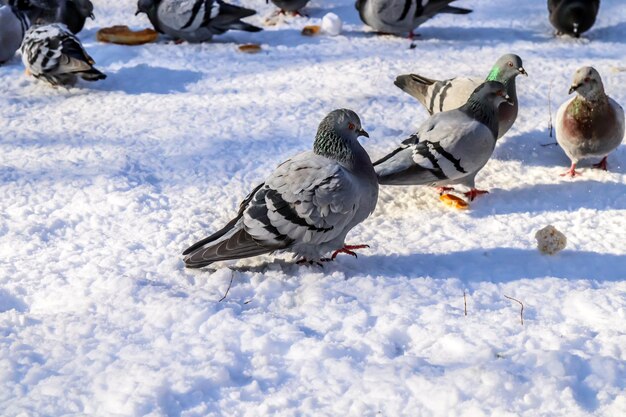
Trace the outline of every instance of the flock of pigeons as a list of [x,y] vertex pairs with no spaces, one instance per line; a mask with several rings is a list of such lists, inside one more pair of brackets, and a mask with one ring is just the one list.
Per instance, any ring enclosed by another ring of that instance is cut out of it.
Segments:
[[[424,185],[436,187],[442,195],[461,187],[467,200],[488,192],[475,188],[475,177],[491,157],[497,141],[514,125],[519,109],[516,90],[516,76],[527,75],[519,55],[507,54],[498,59],[486,78],[457,78],[439,81],[416,74],[399,75],[395,85],[420,101],[430,115],[417,131],[387,155],[374,163],[357,139],[361,136],[369,137],[356,113],[347,109],[333,110],[320,123],[312,149],[285,161],[244,199],[235,218],[219,231],[189,247],[183,254],[186,267],[197,268],[219,261],[243,258],[278,251],[292,252],[299,262],[318,263],[333,260],[340,252],[356,256],[354,251],[368,246],[344,244],[347,233],[371,214],[377,205],[379,185]],[[0,6],[0,62],[11,58],[19,47],[23,62],[30,74],[53,85],[72,85],[79,76],[91,82],[105,78],[74,34],[82,29],[87,18],[93,18],[93,6],[89,0],[8,0],[8,5]],[[575,72],[569,93],[578,93],[559,108],[556,120],[557,141],[572,162],[569,170],[562,175],[576,176],[576,163],[587,158],[601,158],[596,167],[607,170],[607,155],[619,146],[624,136],[624,110],[606,94],[599,74],[593,67],[582,67]],[[203,42],[232,28],[253,32],[261,29],[240,20],[254,14],[253,10],[227,4],[220,0],[139,0],[137,13],[146,13],[156,31],[191,42]],[[397,34],[412,33],[417,26],[438,13],[466,14],[472,11],[448,5],[455,0],[357,0],[356,6],[363,21],[378,31]],[[559,32],[577,37],[593,25],[599,6],[599,0],[548,0],[550,20]],[[309,0],[271,0],[284,12],[297,13]]]

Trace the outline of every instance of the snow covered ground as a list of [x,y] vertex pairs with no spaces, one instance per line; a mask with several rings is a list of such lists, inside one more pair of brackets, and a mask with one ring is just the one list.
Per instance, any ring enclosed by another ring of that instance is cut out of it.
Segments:
[[[311,0],[308,19],[298,19],[255,33],[230,32],[202,45],[159,43],[136,47],[101,44],[94,39],[97,28],[122,23],[138,28],[148,25],[145,16],[134,17],[134,0],[95,0],[96,17],[79,36],[108,80],[57,90],[25,76],[18,56],[0,70],[0,415],[5,416],[497,416],[626,416],[626,150],[623,145],[609,157],[609,173],[583,168],[583,176],[568,180],[558,175],[570,164],[561,150],[548,144],[548,90],[552,84],[552,110],[566,99],[571,76],[578,66],[593,64],[602,74],[607,91],[624,106],[626,100],[626,29],[626,8],[621,0],[604,0],[595,27],[581,40],[553,38],[544,0],[460,0],[458,5],[476,10],[468,16],[440,16],[418,29],[421,37],[412,51],[406,39],[371,34],[360,21],[351,0]],[[217,265],[212,269],[185,271],[179,252],[229,221],[245,194],[287,157],[310,148],[318,122],[333,108],[348,107],[358,112],[371,138],[363,143],[374,159],[389,151],[427,117],[419,104],[392,84],[397,74],[415,72],[438,78],[460,75],[486,75],[494,60],[507,51],[521,55],[530,77],[517,79],[521,110],[517,121],[478,178],[478,186],[492,190],[463,213],[443,206],[432,190],[418,187],[383,188],[376,213],[349,235],[349,243],[370,243],[357,260],[346,255],[324,268],[295,266],[285,257],[262,257]],[[568,235],[568,248],[554,257],[543,256],[535,249],[534,232],[550,223]],[[305,24],[317,23],[330,10],[343,17],[343,36],[306,38],[299,34]],[[274,8],[259,0],[240,3],[260,12],[248,21],[259,26]],[[264,52],[252,56],[237,51],[237,43],[260,42]],[[520,307],[506,295],[524,302],[524,325],[520,325]]]

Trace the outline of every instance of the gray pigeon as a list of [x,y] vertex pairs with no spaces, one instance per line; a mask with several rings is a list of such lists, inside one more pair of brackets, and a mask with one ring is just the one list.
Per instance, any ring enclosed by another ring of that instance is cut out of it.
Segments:
[[273,4],[277,6],[280,10],[280,13],[285,14],[287,11],[295,15],[301,15],[300,10],[305,7],[309,0],[271,0]]
[[411,39],[414,36],[413,31],[417,27],[439,13],[466,14],[473,10],[450,6],[449,3],[456,0],[357,0],[355,6],[359,13],[361,20],[366,24],[378,32],[400,35],[408,35]]
[[217,261],[249,257],[277,251],[291,252],[303,262],[319,262],[325,260],[324,255],[334,250],[331,260],[339,253],[347,253],[356,256],[352,250],[367,247],[366,245],[347,246],[344,241],[348,232],[368,217],[376,207],[378,192],[377,178],[368,154],[358,141],[359,136],[370,136],[362,129],[359,117],[352,110],[341,109],[330,112],[320,123],[312,151],[302,153],[284,162],[261,184],[256,187],[241,203],[237,216],[223,228],[212,235],[194,244],[183,252],[186,267],[200,268]]
[[498,129],[497,109],[500,104],[506,102],[512,104],[502,83],[495,81],[486,81],[475,89],[466,104],[457,109],[438,113],[428,118],[420,127],[416,133],[404,141],[400,147],[373,164],[381,185],[426,185],[439,187],[441,191],[454,190],[447,185],[459,184],[471,188],[465,194],[471,201],[478,195],[487,192],[475,189],[475,176],[489,160],[495,147]]
[[30,25],[29,20],[26,15],[13,6],[4,5],[0,7],[0,64],[5,62],[12,58],[20,46],[27,30]]
[[583,159],[596,157],[602,160],[593,167],[607,170],[607,155],[618,147],[624,138],[625,126],[624,109],[615,101],[606,95],[600,75],[593,67],[581,67],[576,71],[569,93],[576,92],[575,96],[560,106],[556,118],[556,137],[559,144],[571,161],[571,166],[569,170],[562,174],[571,176],[580,175],[575,169],[578,162]]
[[83,29],[85,22],[88,17],[94,20],[93,9],[93,5],[90,0],[10,0],[10,2],[28,15],[33,25],[39,25],[55,23],[63,23],[75,34],[79,32]]
[[34,26],[27,31],[21,47],[22,60],[28,72],[35,77],[46,81],[54,86],[65,85],[73,85],[79,76],[88,81],[104,80],[107,76],[93,67],[94,61],[87,53],[76,36],[71,33],[65,25],[58,23],[46,25]]
[[254,15],[256,11],[225,3],[220,0],[139,0],[137,14],[145,12],[157,32],[164,33],[177,39],[192,42],[202,42],[210,40],[214,35],[222,34],[231,29],[253,32],[258,32],[262,29],[242,21],[240,19]]
[[548,0],[548,8],[550,21],[559,34],[566,34],[571,35],[577,38],[592,27],[595,22],[600,5],[600,0]]
[[478,78],[456,78],[440,81],[431,79],[415,74],[399,75],[395,81],[395,85],[420,101],[431,115],[443,111],[451,110],[459,107],[466,103],[469,97],[476,88],[485,81],[498,81],[505,85],[508,94],[515,105],[501,104],[498,114],[499,120],[498,138],[502,137],[513,125],[517,117],[519,106],[516,91],[516,84],[515,80],[518,75],[522,74],[527,76],[520,57],[514,54],[506,54],[498,59],[487,76],[486,80]]

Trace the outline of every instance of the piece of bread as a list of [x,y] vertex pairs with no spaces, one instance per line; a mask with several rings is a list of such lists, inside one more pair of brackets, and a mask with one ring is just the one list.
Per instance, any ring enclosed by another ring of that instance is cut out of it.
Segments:
[[103,42],[127,45],[138,45],[153,42],[157,39],[158,33],[151,29],[146,29],[138,31],[132,31],[126,26],[118,25],[110,27],[99,29],[96,35],[97,40]]

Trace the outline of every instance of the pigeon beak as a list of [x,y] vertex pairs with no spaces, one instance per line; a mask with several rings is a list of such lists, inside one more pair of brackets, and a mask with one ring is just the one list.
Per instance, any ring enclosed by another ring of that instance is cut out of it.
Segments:
[[528,73],[526,71],[523,67],[519,67],[521,68],[518,68],[519,73],[528,77]]
[[135,16],[140,15],[138,14],[142,13],[142,11],[138,9],[135,13]]
[[93,20],[95,20],[95,15],[92,13],[90,13],[90,15],[88,17]]
[[369,138],[369,135],[365,130],[361,129],[357,131],[359,137],[360,136],[364,136],[368,138]]
[[572,94],[575,91],[580,87],[580,84],[576,85],[571,85],[570,90],[569,88],[568,94]]

